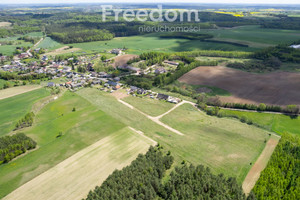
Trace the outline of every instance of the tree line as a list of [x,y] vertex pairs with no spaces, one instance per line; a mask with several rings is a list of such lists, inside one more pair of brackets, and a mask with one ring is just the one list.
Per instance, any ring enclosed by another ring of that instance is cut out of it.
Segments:
[[[181,199],[228,199],[245,200],[246,198],[241,187],[237,182],[235,178],[226,178],[223,174],[215,175],[207,168],[201,165],[196,167],[192,165],[184,164],[175,168],[170,175],[166,175],[166,170],[171,168],[174,159],[170,151],[166,154],[163,153],[162,146],[158,145],[158,146],[149,148],[148,152],[144,155],[140,155],[128,166],[121,170],[117,170],[110,175],[102,184],[101,186],[97,186],[93,191],[90,191],[86,199],[87,200],[139,199],[143,200],[160,199],[172,200]],[[253,193],[248,199],[254,199]],[[161,181],[164,177],[166,181]]]
[[300,193],[300,141],[299,137],[283,133],[279,143],[275,149],[267,166],[262,172],[259,179],[255,185],[253,191],[257,199],[261,200],[266,199],[285,199],[294,200],[299,199]]
[[21,74],[6,72],[0,72],[0,79],[9,80],[25,80],[29,81],[36,80],[49,80],[51,77],[51,75],[47,74],[39,74],[35,73],[25,74]]
[[28,150],[33,149],[36,147],[36,142],[22,133],[17,133],[17,134],[10,136],[5,136],[0,138],[0,164],[5,163],[7,163],[19,155],[24,153]]

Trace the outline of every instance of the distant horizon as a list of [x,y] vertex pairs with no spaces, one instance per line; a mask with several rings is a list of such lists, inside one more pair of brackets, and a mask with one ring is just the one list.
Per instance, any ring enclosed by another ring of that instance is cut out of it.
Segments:
[[223,0],[225,1],[217,0],[212,0],[214,1],[208,3],[203,0],[198,1],[192,0],[187,1],[182,3],[180,0],[166,0],[162,1],[156,0],[151,0],[153,1],[148,0],[140,2],[137,0],[123,1],[125,0],[112,0],[108,1],[98,0],[91,0],[87,1],[79,0],[65,0],[64,2],[57,0],[41,0],[37,1],[27,0],[12,0],[7,3],[7,1],[0,0],[0,4],[5,5],[54,5],[52,4],[59,5],[63,5],[70,4],[68,5],[77,4],[114,4],[118,3],[125,4],[179,4],[196,4],[211,5],[215,4],[222,5],[222,4],[227,5],[259,5],[276,6],[281,5],[279,6],[288,5],[300,5],[300,2],[297,0],[262,0],[264,1],[255,0],[253,3],[253,0],[244,0],[242,4],[239,0]]

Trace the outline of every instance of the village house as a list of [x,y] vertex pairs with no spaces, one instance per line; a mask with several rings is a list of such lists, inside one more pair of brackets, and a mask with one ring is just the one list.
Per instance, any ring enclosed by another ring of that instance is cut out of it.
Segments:
[[122,49],[114,49],[110,51],[110,53],[118,55],[121,55],[122,53]]
[[155,69],[155,74],[162,74],[167,72],[168,71],[164,68],[163,67]]

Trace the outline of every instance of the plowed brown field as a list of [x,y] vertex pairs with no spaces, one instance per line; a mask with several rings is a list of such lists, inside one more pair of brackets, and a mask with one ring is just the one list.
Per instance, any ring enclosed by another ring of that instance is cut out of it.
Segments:
[[185,74],[179,78],[179,81],[189,84],[198,85],[204,85],[213,86],[224,89],[230,92],[233,96],[225,97],[221,97],[222,102],[249,103],[257,104],[262,103],[277,105],[286,105],[293,104],[300,105],[300,73],[280,72],[275,72],[264,74],[255,74],[220,66],[213,67],[199,67]]

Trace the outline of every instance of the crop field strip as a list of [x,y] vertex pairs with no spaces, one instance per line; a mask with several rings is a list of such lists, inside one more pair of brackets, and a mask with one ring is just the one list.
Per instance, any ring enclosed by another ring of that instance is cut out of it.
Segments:
[[143,137],[126,127],[117,132],[112,134],[89,146],[68,158],[52,168],[48,170],[32,180],[23,185],[19,188],[8,195],[2,200],[20,200],[27,199],[38,200],[43,199],[52,200],[71,200],[84,198],[91,189],[100,184],[116,169],[121,169],[135,159],[139,153],[146,153],[150,145],[155,145],[155,142],[149,140]]

